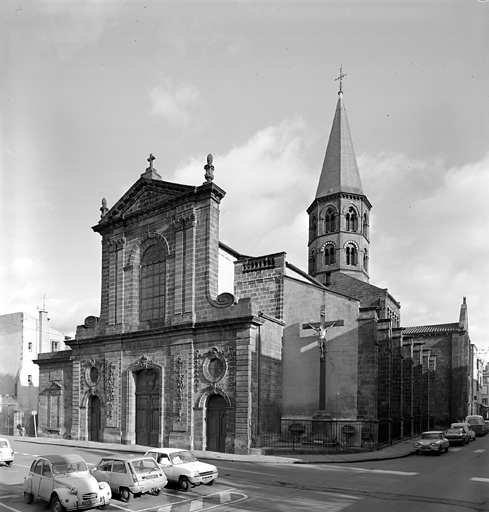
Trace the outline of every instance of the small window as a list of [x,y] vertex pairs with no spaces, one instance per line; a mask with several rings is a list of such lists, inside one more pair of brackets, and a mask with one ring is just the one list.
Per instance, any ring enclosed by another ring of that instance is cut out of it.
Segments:
[[32,375],[28,375],[28,384],[32,384]]
[[52,341],[51,344],[51,351],[54,352],[58,351],[59,347],[59,345],[58,341]]
[[28,342],[28,351],[31,352],[32,352],[32,342]]
[[124,461],[114,461],[113,465],[112,472],[117,473],[127,473]]

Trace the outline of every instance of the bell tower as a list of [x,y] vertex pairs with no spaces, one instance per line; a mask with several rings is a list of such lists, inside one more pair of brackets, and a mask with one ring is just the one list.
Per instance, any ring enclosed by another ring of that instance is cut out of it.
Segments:
[[308,261],[308,273],[326,285],[332,273],[339,272],[349,275],[365,282],[369,281],[368,267],[369,257],[369,226],[371,205],[364,193],[349,128],[343,97],[343,79],[345,75],[340,67],[338,100],[315,198],[307,211],[309,216]]

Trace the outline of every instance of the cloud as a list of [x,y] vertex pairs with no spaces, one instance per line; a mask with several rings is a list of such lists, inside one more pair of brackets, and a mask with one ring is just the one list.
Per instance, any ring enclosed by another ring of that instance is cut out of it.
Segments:
[[[257,255],[285,251],[289,253],[289,257],[296,265],[298,258],[305,263],[307,256],[307,217],[305,210],[313,200],[315,173],[305,158],[314,139],[310,129],[299,117],[260,130],[242,145],[231,148],[227,153],[214,155],[215,177],[214,182],[228,192],[221,205],[220,239],[243,254]],[[192,157],[173,175],[176,182],[195,183],[196,169],[201,169],[203,180],[203,158]]]
[[192,111],[198,104],[200,93],[197,88],[189,84],[181,84],[174,88],[169,84],[163,84],[153,88],[150,94],[152,114],[161,117],[171,125],[186,125],[192,117]]
[[368,186],[367,195],[373,205],[371,223],[371,283],[388,289],[402,305],[402,325],[419,325],[457,322],[463,297],[467,297],[472,341],[477,344],[483,341],[484,317],[486,313],[485,298],[488,292],[489,254],[489,220],[486,214],[486,199],[489,192],[489,155],[479,161],[459,167],[447,167],[441,158],[415,160],[401,154],[382,154],[375,156],[364,155],[358,159],[363,181]]

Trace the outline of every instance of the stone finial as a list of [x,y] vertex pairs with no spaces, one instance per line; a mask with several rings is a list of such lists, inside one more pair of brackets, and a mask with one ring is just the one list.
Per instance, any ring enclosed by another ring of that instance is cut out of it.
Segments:
[[206,171],[204,176],[206,180],[208,183],[213,181],[214,177],[214,173],[213,158],[212,154],[208,154],[207,159],[207,163],[204,167],[205,171]]
[[109,210],[107,206],[107,202],[106,198],[102,198],[102,202],[101,200],[102,205],[100,209],[101,215],[100,217],[103,219]]

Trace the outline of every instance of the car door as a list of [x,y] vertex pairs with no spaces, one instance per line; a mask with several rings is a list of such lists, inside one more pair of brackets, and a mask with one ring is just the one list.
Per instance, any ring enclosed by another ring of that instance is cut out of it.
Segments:
[[167,454],[158,453],[155,458],[161,468],[164,472],[168,480],[171,481],[176,482],[178,479],[175,473],[175,470],[171,461]]
[[44,459],[43,461],[42,470],[40,478],[39,491],[39,497],[47,501],[49,501],[52,492],[54,488],[53,472],[51,464],[48,460]]
[[29,476],[31,483],[31,491],[35,496],[39,496],[39,487],[41,479],[42,470],[43,464],[43,459],[39,459],[36,461],[34,461],[31,467]]
[[112,465],[113,462],[112,459],[103,459],[97,466],[97,467],[92,470],[92,473],[98,482],[106,482],[110,485]]
[[118,492],[120,487],[128,487],[134,484],[127,471],[126,464],[124,460],[120,460],[114,459],[111,473],[110,474],[110,486],[113,491]]

